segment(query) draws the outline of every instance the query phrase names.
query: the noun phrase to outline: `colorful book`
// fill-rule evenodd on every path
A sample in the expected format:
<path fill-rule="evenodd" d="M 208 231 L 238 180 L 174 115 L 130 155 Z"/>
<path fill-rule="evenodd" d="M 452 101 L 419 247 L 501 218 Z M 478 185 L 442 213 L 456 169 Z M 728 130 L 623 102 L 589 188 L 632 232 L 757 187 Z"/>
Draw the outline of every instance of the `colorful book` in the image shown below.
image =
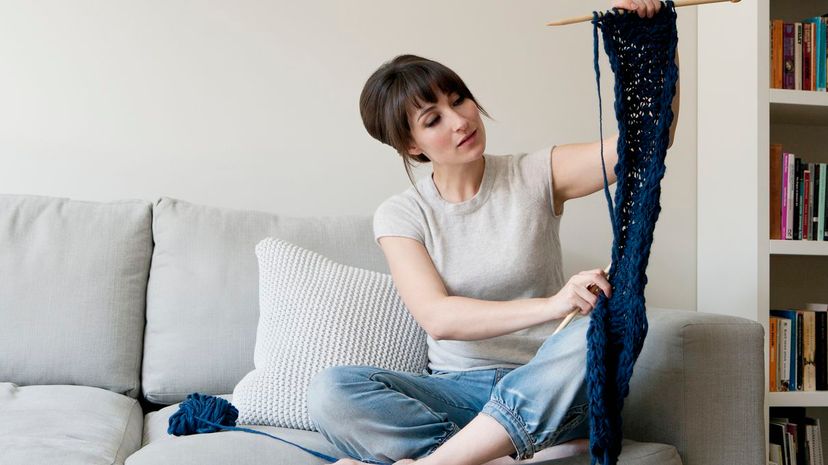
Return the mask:
<path fill-rule="evenodd" d="M 777 331 L 779 318 L 771 316 L 769 318 L 769 392 L 778 392 L 777 381 L 777 376 L 776 374 L 778 370 L 777 365 Z"/>
<path fill-rule="evenodd" d="M 771 21 L 771 88 L 783 89 L 783 20 L 776 19 Z"/>
<path fill-rule="evenodd" d="M 780 339 L 780 343 L 787 344 L 787 351 L 780 351 L 782 360 L 787 360 L 780 365 L 780 370 L 787 369 L 788 372 L 787 377 L 788 383 L 781 382 L 780 390 L 785 391 L 797 391 L 798 368 L 797 365 L 798 356 L 797 351 L 797 336 L 798 332 L 797 325 L 797 312 L 794 310 L 777 310 L 771 309 L 770 315 L 780 319 L 787 320 L 790 330 L 790 336 L 782 334 Z M 786 377 L 780 377 L 782 381 Z M 781 359 L 776 362 L 780 363 Z"/>
<path fill-rule="evenodd" d="M 802 90 L 802 52 L 803 30 L 803 24 L 800 22 L 794 22 L 795 29 L 794 56 L 794 90 Z"/>
<path fill-rule="evenodd" d="M 787 198 L 786 209 L 786 239 L 792 240 L 796 237 L 793 235 L 794 229 L 794 197 L 795 189 L 794 185 L 795 177 L 795 155 L 791 153 L 787 153 L 787 164 L 786 191 Z"/>
<path fill-rule="evenodd" d="M 783 198 L 782 183 L 782 144 L 770 144 L 769 163 L 769 237 L 773 240 L 781 240 L 784 236 L 783 232 L 782 219 L 783 214 L 782 205 Z"/>
<path fill-rule="evenodd" d="M 812 50 L 812 37 L 813 23 L 802 23 L 802 84 L 801 88 L 804 90 L 813 90 L 812 84 L 813 80 L 812 73 L 813 69 L 812 62 L 814 54 Z"/>
<path fill-rule="evenodd" d="M 795 36 L 795 25 L 792 23 L 783 23 L 783 59 L 782 63 L 783 67 L 783 89 L 795 89 L 794 76 L 794 58 Z"/>

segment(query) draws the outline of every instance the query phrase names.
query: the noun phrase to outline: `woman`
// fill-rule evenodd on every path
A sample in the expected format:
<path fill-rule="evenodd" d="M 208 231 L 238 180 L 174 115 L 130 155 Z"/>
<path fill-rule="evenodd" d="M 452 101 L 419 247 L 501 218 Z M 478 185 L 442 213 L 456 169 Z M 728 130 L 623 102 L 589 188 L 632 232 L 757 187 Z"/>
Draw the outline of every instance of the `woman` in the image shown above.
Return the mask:
<path fill-rule="evenodd" d="M 602 269 L 581 272 L 563 282 L 558 225 L 565 201 L 594 193 L 603 187 L 599 142 L 547 147 L 530 154 L 495 156 L 484 154 L 486 135 L 480 113 L 488 115 L 455 73 L 437 62 L 405 54 L 380 67 L 367 81 L 359 102 L 364 124 L 372 136 L 398 150 L 410 178 L 412 161 L 433 164 L 433 174 L 382 203 L 374 215 L 374 234 L 387 260 L 395 286 L 409 311 L 428 334 L 429 370 L 419 375 L 364 366 L 333 367 L 315 375 L 308 392 L 309 415 L 323 436 L 354 459 L 342 459 L 337 464 L 380 463 L 466 464 L 505 463 L 532 458 L 545 459 L 587 452 L 589 434 L 586 383 L 586 333 L 589 314 L 599 299 L 586 288 L 594 283 L 608 298 L 613 291 Z M 641 17 L 652 17 L 662 5 L 654 0 L 614 0 L 613 7 L 636 10 Z M 603 141 L 608 181 L 615 182 L 616 136 Z M 576 308 L 579 314 L 563 331 L 551 336 L 562 319 Z M 677 92 L 670 144 L 677 119 Z"/>

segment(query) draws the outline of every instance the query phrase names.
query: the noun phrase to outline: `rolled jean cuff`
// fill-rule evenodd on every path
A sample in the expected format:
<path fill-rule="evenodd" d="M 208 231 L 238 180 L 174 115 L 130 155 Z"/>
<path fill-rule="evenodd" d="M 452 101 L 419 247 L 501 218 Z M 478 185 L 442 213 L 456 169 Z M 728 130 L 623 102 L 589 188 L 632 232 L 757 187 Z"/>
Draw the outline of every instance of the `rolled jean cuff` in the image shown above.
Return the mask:
<path fill-rule="evenodd" d="M 481 412 L 493 418 L 504 427 L 511 440 L 516 452 L 509 456 L 516 460 L 522 460 L 530 458 L 534 455 L 535 451 L 534 444 L 525 424 L 518 414 L 502 403 L 492 397 L 483 408 Z"/>

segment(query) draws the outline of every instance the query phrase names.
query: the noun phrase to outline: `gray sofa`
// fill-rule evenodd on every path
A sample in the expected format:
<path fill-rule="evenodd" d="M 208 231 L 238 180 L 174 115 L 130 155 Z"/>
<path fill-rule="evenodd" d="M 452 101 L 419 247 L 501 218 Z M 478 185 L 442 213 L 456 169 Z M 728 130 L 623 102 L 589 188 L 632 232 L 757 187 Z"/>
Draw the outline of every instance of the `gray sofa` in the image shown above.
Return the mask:
<path fill-rule="evenodd" d="M 130 465 L 159 464 L 321 464 L 326 462 L 270 438 L 238 431 L 177 437 L 166 434 L 169 417 L 188 393 L 198 392 L 228 397 L 239 380 L 252 369 L 258 310 L 258 268 L 253 246 L 265 236 L 279 237 L 318 252 L 338 262 L 388 273 L 384 257 L 373 241 L 370 217 L 287 218 L 276 214 L 208 207 L 173 199 L 91 202 L 40 196 L 0 195 L 0 464 L 126 464 Z M 624 411 L 625 444 L 620 464 L 732 465 L 765 463 L 763 412 L 763 326 L 745 319 L 696 312 L 650 308 L 648 312 L 650 331 L 635 370 Z M 268 427 L 255 427 L 333 456 L 344 456 L 316 432 Z M 589 464 L 587 455 L 547 462 L 560 465 Z"/>

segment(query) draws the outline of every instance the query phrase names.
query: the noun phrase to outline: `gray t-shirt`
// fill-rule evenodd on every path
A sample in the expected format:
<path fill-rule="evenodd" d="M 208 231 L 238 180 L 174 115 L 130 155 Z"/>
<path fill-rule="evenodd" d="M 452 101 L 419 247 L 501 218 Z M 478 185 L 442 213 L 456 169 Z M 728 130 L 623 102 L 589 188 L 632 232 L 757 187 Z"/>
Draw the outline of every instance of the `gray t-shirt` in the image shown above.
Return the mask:
<path fill-rule="evenodd" d="M 559 236 L 560 215 L 555 215 L 551 174 L 551 146 L 531 153 L 497 156 L 484 154 L 485 164 L 483 179 L 477 195 L 463 202 L 455 203 L 444 201 L 429 175 L 416 182 L 422 198 L 413 187 L 384 201 L 375 212 L 373 222 L 375 241 L 384 236 L 399 236 L 413 238 L 424 245 L 441 277 L 449 295 L 494 301 L 502 301 L 553 296 L 564 284 Z M 505 367 L 513 368 L 527 363 L 535 354 L 546 338 L 553 333 L 560 319 L 507 334 L 479 341 L 435 340 L 428 336 L 429 369 L 445 371 L 459 371 Z"/>

